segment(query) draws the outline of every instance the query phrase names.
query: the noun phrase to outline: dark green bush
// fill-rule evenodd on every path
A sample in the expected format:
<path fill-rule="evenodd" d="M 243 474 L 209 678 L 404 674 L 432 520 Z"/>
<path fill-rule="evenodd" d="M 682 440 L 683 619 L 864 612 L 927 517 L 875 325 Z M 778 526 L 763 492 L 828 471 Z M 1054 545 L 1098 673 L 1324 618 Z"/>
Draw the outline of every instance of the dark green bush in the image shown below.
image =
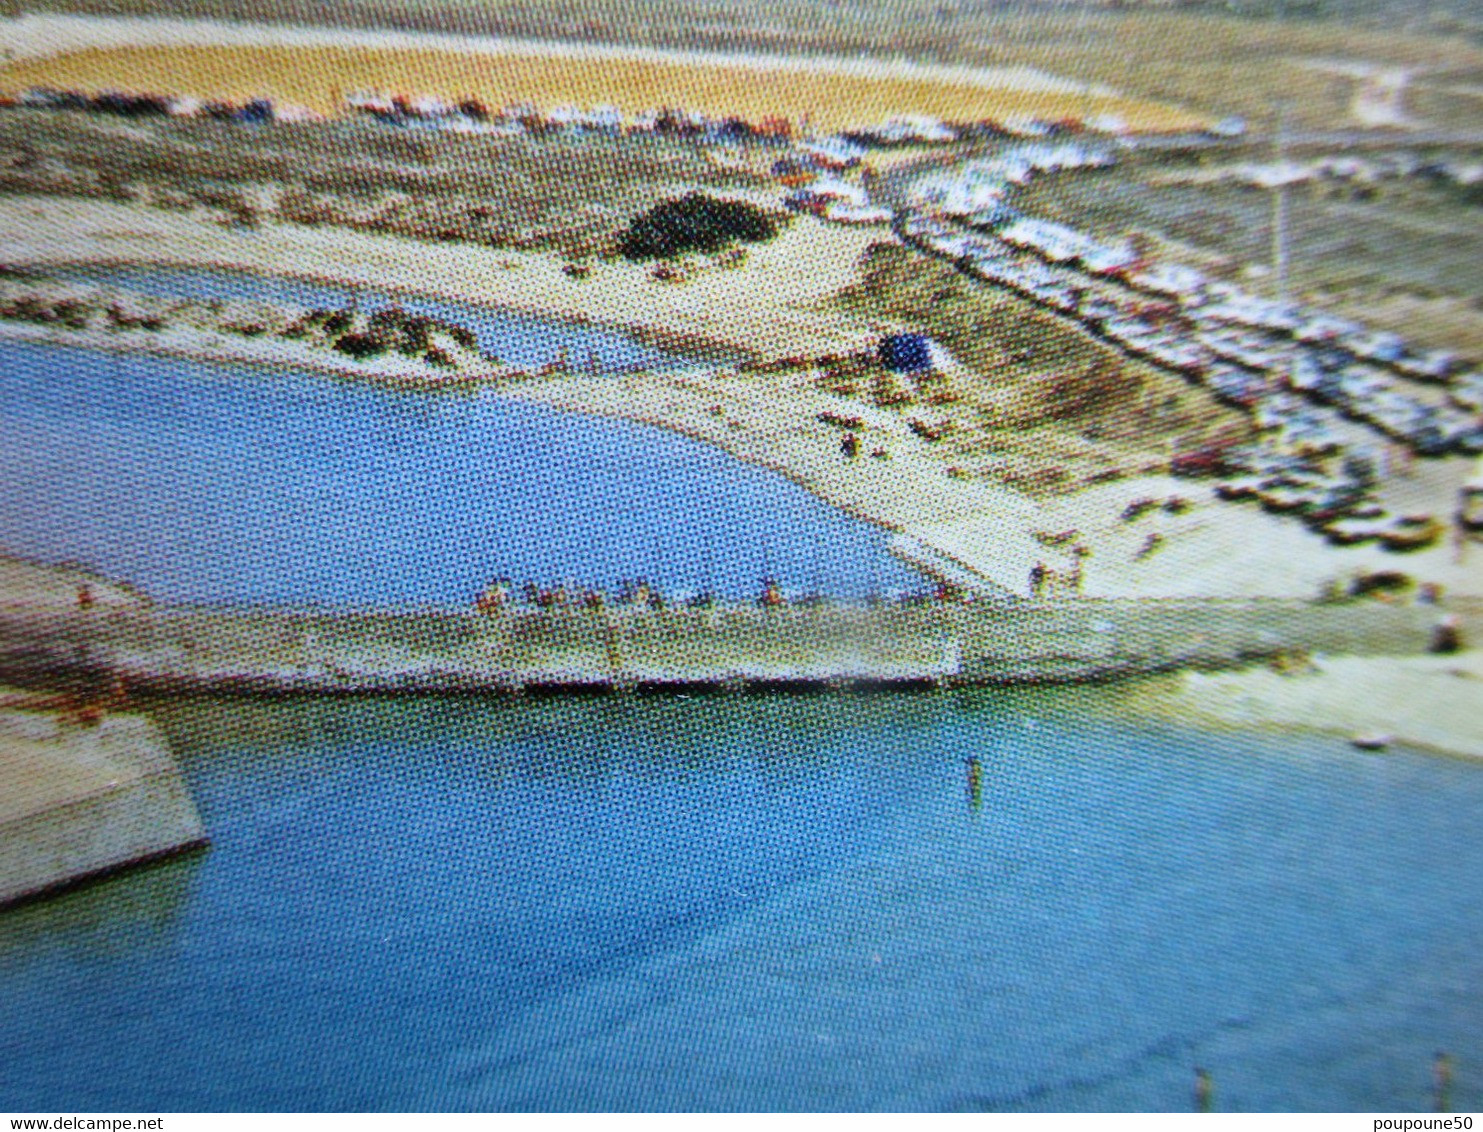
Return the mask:
<path fill-rule="evenodd" d="M 719 199 L 692 191 L 683 197 L 662 202 L 635 219 L 619 239 L 619 250 L 627 259 L 636 260 L 672 257 L 690 252 L 714 252 L 736 241 L 756 242 L 768 239 L 776 234 L 777 224 L 765 210 L 746 202 Z"/>
<path fill-rule="evenodd" d="M 382 340 L 372 335 L 366 334 L 351 333 L 340 336 L 334 343 L 335 349 L 358 360 L 379 355 L 386 352 L 387 344 Z"/>

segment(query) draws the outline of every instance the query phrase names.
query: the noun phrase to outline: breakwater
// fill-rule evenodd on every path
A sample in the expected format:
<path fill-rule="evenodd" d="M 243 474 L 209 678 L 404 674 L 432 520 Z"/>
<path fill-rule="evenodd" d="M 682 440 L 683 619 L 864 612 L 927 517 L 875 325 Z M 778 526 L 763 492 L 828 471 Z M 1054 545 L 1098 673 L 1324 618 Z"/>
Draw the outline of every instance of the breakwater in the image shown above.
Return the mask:
<path fill-rule="evenodd" d="M 125 681 L 132 689 L 165 691 L 322 692 L 449 691 L 860 683 L 1008 684 L 1093 680 L 1186 667 L 1220 667 L 1297 650 L 1354 655 L 1400 655 L 1425 651 L 1442 611 L 1434 606 L 1364 602 L 1325 604 L 1277 600 L 1078 600 L 1049 603 L 985 603 L 871 606 L 559 609 L 512 608 L 487 615 L 469 611 L 166 607 L 0 612 L 0 677 L 31 684 L 66 678 Z M 1457 609 L 1465 641 L 1483 631 L 1483 608 Z"/>
<path fill-rule="evenodd" d="M 0 710 L 0 906 L 141 861 L 205 844 L 206 838 L 199 815 L 163 737 L 149 721 L 139 716 L 112 715 L 89 724 L 67 719 L 53 712 Z"/>

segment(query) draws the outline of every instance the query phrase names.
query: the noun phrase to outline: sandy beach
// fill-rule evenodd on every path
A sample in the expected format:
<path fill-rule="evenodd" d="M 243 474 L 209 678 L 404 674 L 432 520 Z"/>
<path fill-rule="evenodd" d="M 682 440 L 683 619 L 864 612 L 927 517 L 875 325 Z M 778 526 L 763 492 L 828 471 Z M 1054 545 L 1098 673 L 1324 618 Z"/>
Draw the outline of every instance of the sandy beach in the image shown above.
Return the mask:
<path fill-rule="evenodd" d="M 1293 519 L 1268 513 L 1255 506 L 1218 500 L 1209 484 L 1165 475 L 1152 475 L 1118 481 L 1043 501 L 1040 511 L 1041 530 L 1053 533 L 1075 530 L 1091 554 L 1084 560 L 1082 593 L 1088 597 L 1249 596 L 1317 598 L 1331 580 L 1344 583 L 1359 573 L 1402 571 L 1419 583 L 1433 582 L 1452 594 L 1483 594 L 1483 544 L 1455 544 L 1447 538 L 1425 551 L 1397 555 L 1375 544 L 1337 548 Z M 1386 490 L 1423 501 L 1428 510 L 1449 504 L 1467 471 L 1467 461 L 1438 461 Z M 1000 535 L 992 524 L 969 521 L 929 532 L 929 541 L 946 549 L 961 548 L 958 557 L 975 562 L 994 556 Z M 1133 522 L 1120 518 L 1130 503 L 1140 499 L 1181 500 L 1186 508 L 1177 515 L 1161 509 Z M 1050 548 L 1039 546 L 1040 559 L 1062 572 L 1072 565 Z"/>
<path fill-rule="evenodd" d="M 1022 597 L 1029 596 L 1029 573 L 1039 563 L 1069 578 L 1076 566 L 1061 535 L 1070 530 L 1091 553 L 1082 564 L 1081 595 L 1089 597 L 1318 597 L 1327 583 L 1370 571 L 1403 570 L 1419 582 L 1433 582 L 1456 594 L 1480 594 L 1483 546 L 1443 546 L 1399 557 L 1376 546 L 1333 548 L 1295 521 L 1219 500 L 1207 485 L 1167 476 L 1147 476 L 1110 483 L 1063 496 L 1038 499 L 990 481 L 958 479 L 933 446 L 912 433 L 904 418 L 821 392 L 804 376 L 721 372 L 645 374 L 615 380 L 565 375 L 508 386 L 509 395 L 571 410 L 636 420 L 683 433 L 781 473 L 840 509 L 899 533 L 894 549 L 914 565 Z M 839 450 L 839 431 L 817 419 L 822 412 L 860 416 L 862 449 L 886 451 L 888 459 L 846 458 Z M 1184 510 L 1177 515 L 1161 511 L 1133 523 L 1120 519 L 1130 501 L 1145 498 L 1183 500 Z M 1157 535 L 1156 551 L 1146 552 L 1151 535 Z M 1461 475 L 1445 467 L 1434 474 Z"/>
<path fill-rule="evenodd" d="M 1039 507 L 1029 497 L 996 485 L 954 480 L 929 445 L 911 432 L 905 420 L 895 414 L 863 411 L 857 403 L 815 389 L 809 374 L 758 374 L 721 370 L 627 376 L 619 379 L 559 376 L 509 385 L 508 395 L 571 410 L 635 420 L 676 431 L 721 448 L 742 459 L 779 472 L 850 514 L 909 535 L 928 525 L 978 521 L 1000 523 L 1009 539 L 1031 537 L 1024 529 L 1032 524 Z M 840 450 L 840 430 L 817 419 L 825 412 L 860 416 L 868 425 L 860 434 L 865 451 L 882 450 L 887 456 L 847 459 Z"/>
<path fill-rule="evenodd" d="M 454 387 L 472 382 L 498 380 L 508 373 L 493 366 L 479 371 L 444 371 L 390 352 L 361 362 L 326 348 L 314 348 L 280 338 L 250 338 L 224 333 L 211 333 L 187 326 L 160 330 L 76 330 L 18 322 L 0 321 L 0 340 L 194 359 L 212 363 L 254 366 L 282 372 L 285 368 L 351 379 L 429 389 Z"/>
<path fill-rule="evenodd" d="M 1119 703 L 1130 711 L 1214 727 L 1319 730 L 1349 737 L 1388 735 L 1393 746 L 1412 747 L 1455 756 L 1483 759 L 1483 651 L 1474 650 L 1457 654 L 1398 657 L 1316 657 L 1313 671 L 1284 676 L 1264 666 L 1219 673 L 1189 672 L 1128 685 Z"/>

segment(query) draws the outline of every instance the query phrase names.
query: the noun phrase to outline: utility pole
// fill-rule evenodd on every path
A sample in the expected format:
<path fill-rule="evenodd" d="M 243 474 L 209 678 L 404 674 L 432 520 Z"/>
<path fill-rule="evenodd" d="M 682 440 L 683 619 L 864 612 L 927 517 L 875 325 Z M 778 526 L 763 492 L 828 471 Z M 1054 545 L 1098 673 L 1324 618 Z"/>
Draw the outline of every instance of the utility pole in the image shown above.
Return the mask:
<path fill-rule="evenodd" d="M 1093 100 L 1090 62 L 1091 54 L 1088 32 L 1089 0 L 1082 0 L 1077 9 L 1077 29 L 1075 37 L 1080 54 L 1079 67 L 1081 74 L 1083 102 L 1082 115 L 1083 123 L 1092 116 Z"/>
<path fill-rule="evenodd" d="M 1273 189 L 1273 214 L 1271 226 L 1272 252 L 1272 265 L 1276 298 L 1285 301 L 1288 296 L 1287 196 L 1287 184 L 1283 178 L 1282 169 L 1286 154 L 1286 136 L 1288 105 L 1284 100 L 1277 103 L 1274 140 L 1274 162 L 1278 175 L 1278 180 Z"/>

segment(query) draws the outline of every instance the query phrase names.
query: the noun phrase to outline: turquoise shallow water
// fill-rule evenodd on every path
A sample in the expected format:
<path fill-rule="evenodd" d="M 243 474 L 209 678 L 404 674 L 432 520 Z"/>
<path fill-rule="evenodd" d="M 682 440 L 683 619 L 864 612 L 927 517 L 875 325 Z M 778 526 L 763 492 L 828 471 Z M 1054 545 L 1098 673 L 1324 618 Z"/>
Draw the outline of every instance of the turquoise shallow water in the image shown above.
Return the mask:
<path fill-rule="evenodd" d="M 183 762 L 215 840 L 212 850 L 0 915 L 0 1109 L 630 1108 L 1185 1109 L 1195 1064 L 1210 1068 L 1221 1109 L 1418 1109 L 1428 1105 L 1430 1057 L 1444 1047 L 1457 1059 L 1456 1107 L 1483 1104 L 1483 847 L 1475 835 L 1483 788 L 1477 766 L 1406 753 L 1366 757 L 1331 739 L 1212 738 L 1178 727 L 1117 722 L 1114 691 L 1023 694 L 578 699 L 500 703 L 473 699 L 169 705 L 155 709 Z M 963 758 L 983 760 L 982 806 L 968 804 Z"/>

